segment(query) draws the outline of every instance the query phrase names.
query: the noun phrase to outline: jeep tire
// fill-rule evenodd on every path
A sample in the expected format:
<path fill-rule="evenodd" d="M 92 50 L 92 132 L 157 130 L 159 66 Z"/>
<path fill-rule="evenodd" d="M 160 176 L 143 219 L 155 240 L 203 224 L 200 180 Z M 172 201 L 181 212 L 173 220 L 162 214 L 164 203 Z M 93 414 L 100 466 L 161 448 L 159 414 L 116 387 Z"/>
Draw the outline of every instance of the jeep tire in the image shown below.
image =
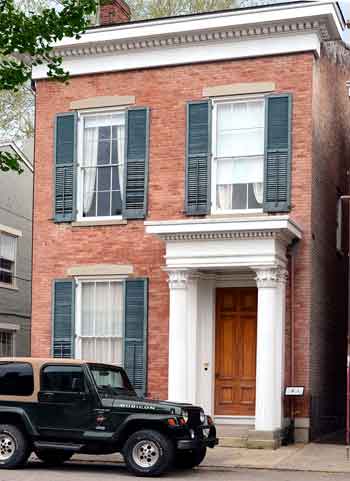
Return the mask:
<path fill-rule="evenodd" d="M 204 459 L 206 455 L 206 448 L 195 449 L 188 451 L 177 451 L 175 461 L 175 467 L 181 469 L 191 469 L 201 464 Z"/>
<path fill-rule="evenodd" d="M 18 427 L 13 425 L 1 424 L 0 427 L 0 469 L 11 469 L 23 466 L 29 457 L 30 453 L 29 443 L 23 433 Z"/>
<path fill-rule="evenodd" d="M 169 469 L 173 462 L 174 458 L 174 447 L 172 441 L 160 432 L 153 430 L 140 430 L 130 435 L 125 444 L 123 451 L 123 455 L 128 469 L 135 475 L 147 477 L 160 475 Z"/>
<path fill-rule="evenodd" d="M 69 451 L 65 451 L 45 449 L 46 450 L 35 450 L 36 455 L 41 461 L 50 466 L 58 466 L 71 459 L 73 453 Z"/>

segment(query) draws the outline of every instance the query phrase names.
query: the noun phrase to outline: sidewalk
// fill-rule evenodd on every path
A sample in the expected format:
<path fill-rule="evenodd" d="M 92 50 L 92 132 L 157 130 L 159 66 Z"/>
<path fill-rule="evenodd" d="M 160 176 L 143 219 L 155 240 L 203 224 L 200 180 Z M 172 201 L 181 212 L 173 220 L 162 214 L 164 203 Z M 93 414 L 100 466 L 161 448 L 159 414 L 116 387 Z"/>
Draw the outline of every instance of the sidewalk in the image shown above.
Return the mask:
<path fill-rule="evenodd" d="M 219 470 L 227 470 L 239 468 L 262 469 L 297 471 L 304 471 L 334 473 L 350 473 L 350 461 L 347 460 L 345 446 L 322 444 L 315 444 L 311 443 L 306 445 L 293 445 L 281 448 L 277 450 L 263 450 L 240 448 L 234 448 L 218 447 L 214 449 L 209 449 L 208 454 L 204 462 L 202 463 L 201 468 L 205 468 Z M 122 457 L 118 454 L 114 455 L 102 456 L 75 455 L 73 459 L 80 462 L 109 463 L 119 463 L 123 462 Z"/>

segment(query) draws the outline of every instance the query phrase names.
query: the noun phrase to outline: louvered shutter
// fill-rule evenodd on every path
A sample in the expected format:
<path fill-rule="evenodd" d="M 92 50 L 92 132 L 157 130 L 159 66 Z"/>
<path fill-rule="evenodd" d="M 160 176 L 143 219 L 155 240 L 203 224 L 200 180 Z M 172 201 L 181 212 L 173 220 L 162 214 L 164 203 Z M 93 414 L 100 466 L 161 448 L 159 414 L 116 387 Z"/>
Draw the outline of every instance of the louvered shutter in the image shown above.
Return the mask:
<path fill-rule="evenodd" d="M 125 326 L 124 349 L 124 366 L 131 382 L 139 395 L 145 395 L 147 383 L 147 334 L 148 290 L 148 283 L 146 279 L 131 279 L 126 281 L 125 288 Z"/>
<path fill-rule="evenodd" d="M 147 210 L 148 165 L 149 122 L 149 109 L 145 108 L 131 108 L 127 110 L 126 135 L 126 156 L 125 177 L 124 200 L 124 217 L 130 219 L 141 219 L 145 218 Z"/>
<path fill-rule="evenodd" d="M 209 213 L 210 209 L 210 165 L 211 155 L 210 151 L 211 145 L 210 139 L 211 121 L 211 104 L 208 100 L 207 101 L 191 102 L 187 105 L 187 137 L 186 170 L 186 193 L 185 210 L 188 215 L 203 215 Z"/>
<path fill-rule="evenodd" d="M 292 99 L 290 94 L 272 95 L 267 98 L 266 113 L 266 125 L 267 129 L 266 133 L 264 175 L 264 203 L 263 207 L 265 212 L 288 212 L 290 208 L 291 168 L 291 121 Z"/>
<path fill-rule="evenodd" d="M 76 113 L 66 113 L 56 115 L 55 130 L 55 199 L 54 203 L 55 217 L 55 222 L 67 222 L 72 221 L 75 217 L 75 166 L 76 144 Z"/>
<path fill-rule="evenodd" d="M 53 295 L 53 315 L 52 338 L 52 355 L 56 358 L 74 358 L 74 294 L 75 288 L 74 281 L 68 280 L 54 280 Z"/>

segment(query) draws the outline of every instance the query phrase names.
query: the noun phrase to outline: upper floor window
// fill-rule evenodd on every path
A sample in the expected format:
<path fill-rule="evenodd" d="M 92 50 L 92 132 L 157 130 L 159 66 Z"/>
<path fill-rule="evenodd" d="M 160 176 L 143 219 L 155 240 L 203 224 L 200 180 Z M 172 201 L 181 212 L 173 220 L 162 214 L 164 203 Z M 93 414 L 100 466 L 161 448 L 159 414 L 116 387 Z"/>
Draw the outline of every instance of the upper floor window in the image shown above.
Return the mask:
<path fill-rule="evenodd" d="M 86 114 L 81 117 L 81 127 L 78 134 L 79 150 L 78 209 L 80 218 L 101 218 L 121 215 L 123 208 L 124 151 L 125 123 L 125 111 L 107 112 L 99 114 Z"/>
<path fill-rule="evenodd" d="M 217 212 L 226 212 L 244 210 L 261 210 L 263 202 L 264 154 L 264 143 L 265 103 L 264 99 L 248 99 L 250 100 L 222 101 L 214 103 L 213 122 L 213 148 L 214 158 L 212 176 L 212 200 L 213 210 Z"/>
<path fill-rule="evenodd" d="M 0 232 L 0 285 L 3 284 L 9 286 L 13 286 L 15 283 L 15 267 L 17 244 L 17 238 L 14 236 L 6 233 Z"/>

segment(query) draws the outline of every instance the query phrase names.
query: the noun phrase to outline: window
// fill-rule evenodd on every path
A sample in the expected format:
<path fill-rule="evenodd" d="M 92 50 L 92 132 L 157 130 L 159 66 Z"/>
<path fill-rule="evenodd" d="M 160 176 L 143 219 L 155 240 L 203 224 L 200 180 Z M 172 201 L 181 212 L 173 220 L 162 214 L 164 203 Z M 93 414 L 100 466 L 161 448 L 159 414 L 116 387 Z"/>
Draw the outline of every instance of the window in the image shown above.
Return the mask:
<path fill-rule="evenodd" d="M 86 114 L 81 116 L 82 126 L 79 132 L 80 136 L 79 175 L 79 218 L 101 218 L 122 215 L 123 199 L 124 153 L 125 112 L 120 112 L 97 114 Z"/>
<path fill-rule="evenodd" d="M 223 101 L 214 104 L 213 142 L 214 148 L 213 177 L 213 201 L 214 211 L 221 212 L 227 212 L 235 210 L 261 209 L 263 201 L 264 142 L 265 104 L 264 99 L 253 99 L 249 100 Z"/>
<path fill-rule="evenodd" d="M 14 344 L 14 335 L 12 332 L 6 331 L 0 331 L 0 356 L 3 357 L 10 357 L 15 355 Z"/>
<path fill-rule="evenodd" d="M 4 233 L 0 232 L 0 284 L 5 284 L 10 286 L 14 285 L 15 281 L 15 266 L 17 242 L 17 237 Z"/>
<path fill-rule="evenodd" d="M 128 379 L 124 371 L 118 368 L 114 368 L 98 365 L 90 364 L 89 367 L 92 375 L 97 386 L 99 392 L 103 397 L 107 396 L 109 397 L 115 395 L 126 393 L 129 395 L 134 395 L 135 392 Z"/>
<path fill-rule="evenodd" d="M 34 390 L 34 379 L 32 366 L 27 363 L 3 362 L 0 361 L 0 395 L 17 396 L 30 396 Z"/>
<path fill-rule="evenodd" d="M 337 202 L 337 214 L 336 235 L 336 248 L 339 253 L 342 253 L 342 247 L 343 249 L 342 240 L 342 227 L 343 219 L 342 204 L 342 200 L 340 197 Z"/>
<path fill-rule="evenodd" d="M 123 309 L 124 299 L 124 294 L 123 283 L 116 281 L 82 281 L 78 292 L 77 313 L 76 351 L 78 358 L 99 362 L 104 362 L 122 365 L 123 361 L 124 315 Z"/>
<path fill-rule="evenodd" d="M 59 366 L 52 365 L 44 367 L 42 370 L 41 383 L 41 391 L 64 392 L 85 392 L 85 376 L 82 367 L 78 366 Z"/>

